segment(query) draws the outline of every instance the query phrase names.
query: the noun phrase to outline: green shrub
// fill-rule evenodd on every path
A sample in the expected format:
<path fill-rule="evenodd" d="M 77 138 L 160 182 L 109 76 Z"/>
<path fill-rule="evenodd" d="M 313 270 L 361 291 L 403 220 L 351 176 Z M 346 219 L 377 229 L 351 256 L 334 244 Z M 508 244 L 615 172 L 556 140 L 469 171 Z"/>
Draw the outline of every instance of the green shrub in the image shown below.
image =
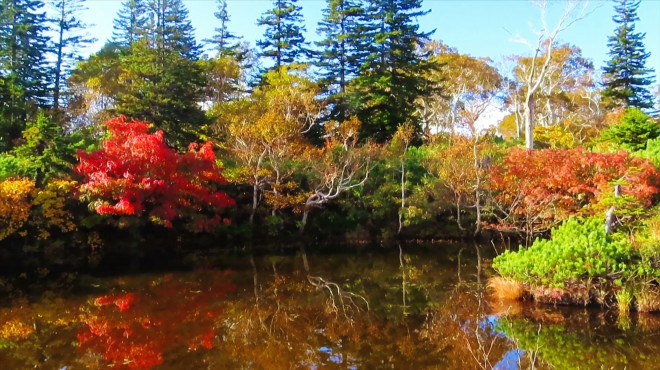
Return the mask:
<path fill-rule="evenodd" d="M 620 124 L 613 125 L 603 133 L 603 138 L 619 144 L 632 151 L 645 150 L 648 140 L 660 137 L 660 126 L 655 122 L 645 113 L 637 108 L 629 108 L 624 115 Z"/>
<path fill-rule="evenodd" d="M 653 139 L 648 139 L 645 149 L 634 153 L 634 155 L 648 160 L 656 166 L 656 168 L 660 168 L 660 138 Z"/>
<path fill-rule="evenodd" d="M 536 239 L 531 248 L 525 249 L 521 246 L 518 252 L 507 251 L 494 259 L 493 266 L 502 276 L 510 277 L 523 282 L 561 288 L 567 282 L 585 279 L 590 280 L 597 277 L 618 279 L 627 277 L 634 273 L 634 262 L 638 257 L 624 236 L 619 234 L 606 234 L 604 228 L 604 221 L 602 217 L 593 217 L 585 219 L 569 218 L 561 226 L 553 228 L 551 240 Z"/>

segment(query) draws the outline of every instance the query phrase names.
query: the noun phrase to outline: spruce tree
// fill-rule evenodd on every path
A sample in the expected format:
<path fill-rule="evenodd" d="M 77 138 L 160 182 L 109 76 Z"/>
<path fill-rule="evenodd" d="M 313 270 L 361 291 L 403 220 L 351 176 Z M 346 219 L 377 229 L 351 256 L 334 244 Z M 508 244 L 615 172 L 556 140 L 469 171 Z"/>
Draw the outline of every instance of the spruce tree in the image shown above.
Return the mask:
<path fill-rule="evenodd" d="M 169 144 L 178 148 L 184 148 L 191 140 L 195 140 L 196 127 L 205 123 L 204 114 L 199 105 L 203 98 L 203 89 L 206 84 L 205 77 L 199 61 L 200 49 L 194 38 L 194 30 L 189 19 L 187 10 L 181 0 L 150 0 L 147 4 L 147 17 L 142 30 L 137 30 L 139 37 L 123 50 L 119 58 L 120 82 L 121 88 L 116 92 L 114 112 L 153 123 L 157 127 L 164 130 Z"/>
<path fill-rule="evenodd" d="M 194 29 L 189 18 L 189 14 L 187 9 L 181 0 L 170 0 L 163 1 L 164 7 L 163 33 L 161 36 L 164 40 L 164 46 L 166 50 L 172 50 L 180 52 L 182 56 L 193 60 L 198 59 L 201 53 L 201 49 L 195 40 Z"/>
<path fill-rule="evenodd" d="M 421 45 L 428 40 L 430 33 L 421 33 L 415 18 L 429 13 L 421 10 L 421 0 L 369 0 L 369 7 L 365 17 L 364 32 L 361 32 L 364 45 L 372 45 L 368 48 L 369 54 L 362 65 L 360 75 L 351 81 L 351 105 L 363 123 L 362 130 L 362 138 L 371 138 L 380 142 L 389 140 L 401 124 L 410 121 L 420 130 L 418 121 L 415 117 L 416 101 L 419 97 L 430 93 L 436 89 L 425 75 L 433 66 L 428 60 L 428 56 L 419 52 Z"/>
<path fill-rule="evenodd" d="M 129 51 L 121 57 L 121 74 L 119 78 L 122 87 L 115 99 L 116 113 L 153 123 L 157 128 L 164 130 L 168 143 L 181 150 L 196 139 L 197 128 L 205 123 L 205 116 L 199 105 L 204 92 L 205 81 L 203 72 L 198 62 L 190 60 L 175 50 L 159 50 L 150 46 L 145 38 L 132 44 Z"/>
<path fill-rule="evenodd" d="M 611 58 L 603 69 L 604 75 L 604 84 L 603 99 L 609 108 L 620 106 L 625 107 L 648 108 L 653 108 L 653 98 L 648 88 L 653 82 L 652 74 L 653 70 L 644 65 L 650 54 L 646 51 L 642 41 L 645 36 L 644 33 L 635 32 L 635 21 L 639 20 L 636 13 L 640 0 L 617 0 L 615 8 L 616 13 L 613 17 L 614 22 L 619 25 L 615 30 L 615 35 L 608 38 L 609 55 Z"/>
<path fill-rule="evenodd" d="M 197 59 L 200 55 L 200 48 L 195 39 L 194 34 L 194 30 L 188 16 L 188 11 L 181 0 L 150 0 L 148 4 L 150 12 L 147 26 L 150 43 L 151 46 L 161 52 L 166 51 L 176 51 L 188 59 Z"/>
<path fill-rule="evenodd" d="M 321 67 L 322 82 L 329 87 L 331 91 L 344 92 L 348 80 L 358 74 L 360 66 L 360 61 L 357 56 L 359 52 L 357 46 L 359 18 L 363 15 L 364 11 L 359 2 L 352 0 L 327 0 L 327 7 L 323 12 L 324 17 L 319 23 L 317 32 L 324 36 L 323 40 L 315 44 L 322 49 L 317 54 L 317 66 Z"/>
<path fill-rule="evenodd" d="M 42 1 L 37 0 L 3 0 L 0 4 L 0 86 L 3 86 L 0 104 L 0 150 L 9 149 L 15 139 L 19 138 L 27 120 L 34 117 L 37 109 L 48 105 L 50 94 L 49 77 L 51 71 L 46 58 L 50 51 L 45 33 L 47 29 L 47 21 Z"/>
<path fill-rule="evenodd" d="M 260 26 L 267 26 L 264 35 L 264 39 L 257 41 L 257 46 L 261 48 L 260 56 L 271 58 L 274 62 L 274 68 L 278 68 L 286 64 L 290 64 L 296 62 L 300 62 L 301 57 L 307 52 L 305 48 L 305 40 L 303 34 L 306 28 L 302 24 L 303 20 L 301 12 L 301 7 L 296 5 L 297 0 L 274 0 L 274 8 L 264 13 L 257 23 Z"/>
<path fill-rule="evenodd" d="M 60 105 L 60 101 L 61 91 L 64 84 L 63 81 L 70 73 L 76 62 L 80 60 L 79 48 L 88 44 L 94 41 L 85 32 L 86 24 L 79 18 L 79 13 L 85 9 L 83 4 L 84 0 L 57 0 L 54 4 L 56 14 L 54 30 L 58 33 L 54 44 L 56 57 L 54 73 L 54 79 L 53 108 L 58 109 Z"/>
<path fill-rule="evenodd" d="M 125 47 L 129 46 L 134 42 L 145 36 L 147 32 L 147 27 L 149 19 L 149 10 L 145 0 L 127 0 L 122 3 L 122 7 L 118 13 L 114 23 L 113 42 Z"/>
<path fill-rule="evenodd" d="M 215 28 L 215 33 L 212 38 L 205 41 L 214 46 L 214 47 L 217 52 L 217 57 L 221 58 L 229 56 L 233 56 L 239 58 L 241 53 L 239 41 L 242 37 L 237 36 L 229 31 L 228 26 L 230 18 L 227 9 L 227 4 L 226 0 L 217 0 L 218 5 L 218 9 L 214 14 L 219 23 L 219 26 Z"/>
<path fill-rule="evenodd" d="M 364 9 L 359 1 L 351 0 L 328 0 L 326 8 L 323 12 L 323 18 L 319 23 L 317 32 L 325 38 L 315 44 L 321 49 L 316 52 L 316 65 L 321 68 L 320 73 L 321 77 L 320 82 L 330 94 L 328 101 L 331 107 L 330 118 L 340 122 L 348 118 L 348 108 L 345 102 L 346 87 L 349 81 L 359 73 L 361 62 L 358 40 L 359 40 L 358 28 L 360 24 L 360 18 L 364 13 Z"/>

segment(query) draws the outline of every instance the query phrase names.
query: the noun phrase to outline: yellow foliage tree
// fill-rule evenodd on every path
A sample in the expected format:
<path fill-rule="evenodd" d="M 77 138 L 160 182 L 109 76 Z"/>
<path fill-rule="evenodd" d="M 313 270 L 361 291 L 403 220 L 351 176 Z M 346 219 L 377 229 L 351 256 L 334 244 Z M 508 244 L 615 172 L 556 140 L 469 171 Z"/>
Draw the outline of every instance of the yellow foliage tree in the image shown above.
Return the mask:
<path fill-rule="evenodd" d="M 43 189 L 38 190 L 34 196 L 33 204 L 39 212 L 34 212 L 30 222 L 37 231 L 37 238 L 43 240 L 48 238 L 51 234 L 49 229 L 56 228 L 64 233 L 73 231 L 77 229 L 73 214 L 66 209 L 66 202 L 69 198 L 72 191 L 78 184 L 76 181 L 69 179 L 53 179 L 46 184 Z"/>
<path fill-rule="evenodd" d="M 562 148 L 571 148 L 576 147 L 577 143 L 572 133 L 568 129 L 568 123 L 545 127 L 543 126 L 536 126 L 534 129 L 534 134 L 535 140 L 553 149 Z"/>
<path fill-rule="evenodd" d="M 26 178 L 21 178 L 17 179 L 10 179 L 0 182 L 0 241 L 16 232 L 20 231 L 29 219 L 30 214 L 30 210 L 32 206 L 31 198 L 35 188 L 34 181 Z"/>
<path fill-rule="evenodd" d="M 66 209 L 66 203 L 73 189 L 77 186 L 77 182 L 70 179 L 53 179 L 44 185 L 43 189 L 36 188 L 33 180 L 25 178 L 3 180 L 0 184 L 0 241 L 17 232 L 22 236 L 26 236 L 30 232 L 34 232 L 38 240 L 43 240 L 49 237 L 54 227 L 63 233 L 77 230 L 73 214 Z"/>
<path fill-rule="evenodd" d="M 249 222 L 253 222 L 259 199 L 260 193 L 268 194 L 267 198 L 273 208 L 282 208 L 287 199 L 280 199 L 280 193 L 288 187 L 286 183 L 290 181 L 291 170 L 287 168 L 286 163 L 299 154 L 308 143 L 303 134 L 309 131 L 316 121 L 321 111 L 321 104 L 316 98 L 320 91 L 318 85 L 307 76 L 304 68 L 295 65 L 271 71 L 264 76 L 264 83 L 254 91 L 250 97 L 227 104 L 219 124 L 227 127 L 229 149 L 240 164 L 235 176 L 228 175 L 228 179 L 238 182 L 249 183 L 252 187 L 252 209 Z"/>

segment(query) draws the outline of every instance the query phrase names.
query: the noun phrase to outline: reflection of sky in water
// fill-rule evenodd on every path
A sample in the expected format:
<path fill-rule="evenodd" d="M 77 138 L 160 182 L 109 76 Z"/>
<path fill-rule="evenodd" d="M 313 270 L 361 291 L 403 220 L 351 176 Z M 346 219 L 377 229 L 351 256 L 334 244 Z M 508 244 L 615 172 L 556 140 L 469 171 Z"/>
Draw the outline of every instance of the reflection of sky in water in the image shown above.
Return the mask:
<path fill-rule="evenodd" d="M 525 352 L 525 350 L 515 349 L 509 351 L 504 354 L 502 358 L 493 368 L 495 370 L 518 370 L 520 361 Z"/>
<path fill-rule="evenodd" d="M 497 330 L 498 322 L 499 324 L 500 315 L 489 315 L 480 321 L 478 325 L 480 329 L 485 329 L 490 328 L 491 332 L 490 333 L 494 335 L 503 336 L 501 337 L 506 337 L 506 335 L 503 331 L 499 330 Z"/>
<path fill-rule="evenodd" d="M 343 363 L 343 359 L 342 354 L 333 354 L 333 350 L 331 348 L 327 347 L 321 347 L 320 346 L 319 351 L 327 354 L 330 355 L 328 359 L 330 361 L 334 363 Z"/>
<path fill-rule="evenodd" d="M 349 355 L 345 362 L 342 354 L 333 354 L 332 348 L 327 347 L 323 346 L 318 349 L 318 351 L 329 355 L 328 360 L 331 362 L 339 364 L 346 362 L 353 362 L 356 360 Z M 346 369 L 353 370 L 357 370 L 359 366 L 353 365 L 347 365 Z M 318 368 L 316 364 L 312 364 L 309 368 L 315 370 Z M 342 344 L 339 344 L 340 349 Z"/>
<path fill-rule="evenodd" d="M 520 361 L 526 350 L 514 349 L 505 353 L 502 358 L 493 368 L 495 370 L 518 370 L 519 368 Z M 488 315 L 481 320 L 478 325 L 481 330 L 491 330 L 489 334 L 507 338 L 505 332 L 497 329 L 501 315 Z"/>

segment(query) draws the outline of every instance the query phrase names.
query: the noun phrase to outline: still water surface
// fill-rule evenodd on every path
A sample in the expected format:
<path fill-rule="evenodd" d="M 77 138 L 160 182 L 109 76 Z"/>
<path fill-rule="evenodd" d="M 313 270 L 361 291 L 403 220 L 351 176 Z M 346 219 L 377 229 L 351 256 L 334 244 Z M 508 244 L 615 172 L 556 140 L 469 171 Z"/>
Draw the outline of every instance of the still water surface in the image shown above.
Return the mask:
<path fill-rule="evenodd" d="M 597 309 L 537 306 L 533 303 L 500 302 L 489 296 L 484 286 L 489 273 L 488 260 L 482 261 L 482 274 L 473 246 L 435 245 L 425 249 L 417 246 L 376 250 L 353 249 L 349 252 L 319 253 L 247 254 L 215 257 L 204 260 L 205 268 L 189 272 L 157 273 L 100 278 L 79 277 L 76 292 L 48 291 L 34 298 L 16 297 L 0 308 L 0 369 L 104 369 L 111 368 L 202 369 L 388 369 L 516 369 L 520 368 L 593 369 L 660 369 L 660 315 L 634 315 L 620 319 L 615 312 Z"/>

